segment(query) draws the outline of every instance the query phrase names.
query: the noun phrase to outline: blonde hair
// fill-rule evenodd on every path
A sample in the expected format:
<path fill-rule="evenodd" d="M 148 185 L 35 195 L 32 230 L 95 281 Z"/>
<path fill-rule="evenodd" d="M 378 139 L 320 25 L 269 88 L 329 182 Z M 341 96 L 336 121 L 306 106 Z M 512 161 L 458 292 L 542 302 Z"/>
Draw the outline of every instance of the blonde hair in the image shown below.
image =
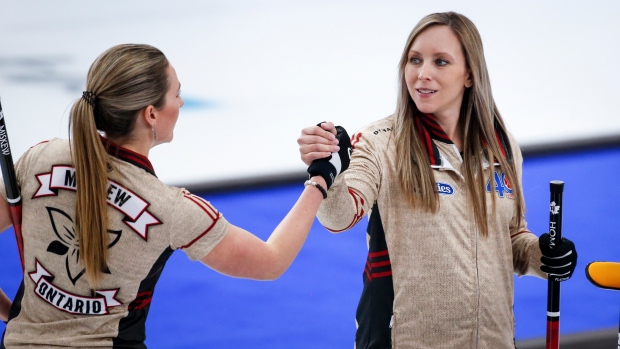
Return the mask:
<path fill-rule="evenodd" d="M 79 243 L 80 259 L 84 266 L 88 281 L 93 289 L 100 283 L 103 273 L 107 271 L 108 249 L 109 240 L 108 235 L 107 192 L 108 180 L 107 175 L 109 163 L 108 156 L 100 138 L 100 131 L 110 138 L 121 139 L 129 137 L 138 115 L 145 107 L 152 105 L 157 108 L 163 107 L 168 86 L 167 70 L 169 63 L 163 53 L 156 48 L 148 45 L 125 44 L 112 47 L 100 55 L 91 66 L 87 76 L 86 91 L 91 97 L 80 98 L 73 106 L 70 113 L 70 130 L 72 157 L 76 172 L 77 191 L 76 196 L 75 228 Z"/>
<path fill-rule="evenodd" d="M 430 14 L 423 18 L 413 29 L 409 36 L 399 64 L 399 87 L 395 122 L 396 166 L 399 184 L 402 188 L 408 202 L 413 206 L 419 205 L 432 212 L 438 212 L 439 202 L 434 176 L 427 153 L 417 132 L 414 120 L 415 115 L 420 114 L 408 91 L 405 80 L 405 68 L 408 62 L 408 51 L 418 35 L 431 26 L 444 25 L 449 27 L 459 39 L 465 57 L 467 68 L 471 75 L 473 85 L 465 91 L 460 112 L 458 127 L 462 128 L 464 137 L 463 150 L 464 174 L 476 222 L 483 236 L 488 236 L 487 210 L 483 167 L 484 159 L 479 155 L 486 153 L 489 164 L 490 185 L 493 189 L 495 184 L 493 164 L 496 160 L 511 182 L 519 223 L 524 211 L 524 201 L 514 161 L 508 161 L 502 154 L 502 148 L 496 136 L 496 131 L 506 134 L 506 127 L 492 97 L 490 81 L 484 56 L 482 41 L 477 28 L 466 16 L 452 12 Z M 492 196 L 494 211 L 495 209 L 495 196 Z M 486 150 L 481 142 L 485 142 Z M 506 147 L 511 147 L 507 142 Z"/>

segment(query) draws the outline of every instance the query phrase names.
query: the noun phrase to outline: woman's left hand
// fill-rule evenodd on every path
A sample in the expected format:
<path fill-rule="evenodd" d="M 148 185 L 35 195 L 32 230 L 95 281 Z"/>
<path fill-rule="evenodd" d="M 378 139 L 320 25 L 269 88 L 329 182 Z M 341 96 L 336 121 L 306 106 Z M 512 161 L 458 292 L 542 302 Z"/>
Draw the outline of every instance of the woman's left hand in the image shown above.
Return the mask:
<path fill-rule="evenodd" d="M 564 281 L 569 279 L 572 275 L 575 269 L 577 262 L 577 254 L 574 243 L 566 238 L 562 238 L 561 243 L 556 244 L 552 249 L 550 245 L 550 236 L 548 232 L 540 236 L 539 241 L 539 246 L 542 253 L 541 262 L 544 264 L 539 268 L 555 281 Z"/>

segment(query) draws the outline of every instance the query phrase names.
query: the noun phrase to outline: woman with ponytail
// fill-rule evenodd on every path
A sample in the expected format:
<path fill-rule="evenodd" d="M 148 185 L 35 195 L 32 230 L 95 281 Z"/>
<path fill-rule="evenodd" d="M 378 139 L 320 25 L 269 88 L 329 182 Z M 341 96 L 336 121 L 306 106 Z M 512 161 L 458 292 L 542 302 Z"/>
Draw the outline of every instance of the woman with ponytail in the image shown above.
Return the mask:
<path fill-rule="evenodd" d="M 275 280 L 287 269 L 302 247 L 324 195 L 325 180 L 319 176 L 312 177 L 295 205 L 266 242 L 246 231 L 229 223 L 219 211 L 208 202 L 184 189 L 166 186 L 158 178 L 148 157 L 151 147 L 170 141 L 182 106 L 181 85 L 174 69 L 161 51 L 151 46 L 128 44 L 112 47 L 100 55 L 91 66 L 86 81 L 86 89 L 73 106 L 70 115 L 70 140 L 54 139 L 31 147 L 15 165 L 23 199 L 24 277 L 20 290 L 12 303 L 0 348 L 70 347 L 81 348 L 145 348 L 145 323 L 155 286 L 166 262 L 173 251 L 182 250 L 193 260 L 199 260 L 216 271 L 235 277 L 263 280 Z M 11 225 L 6 200 L 0 200 L 0 229 L 4 230 Z M 0 317 L 5 320 L 8 300 L 0 296 Z"/>
<path fill-rule="evenodd" d="M 345 231 L 359 222 L 364 215 L 369 215 L 368 237 L 369 255 L 363 273 L 364 286 L 357 311 L 356 348 L 514 348 L 513 273 L 547 278 L 547 274 L 566 280 L 571 276 L 576 264 L 576 252 L 573 243 L 567 240 L 551 252 L 544 234 L 540 239 L 528 230 L 524 216 L 525 208 L 521 183 L 522 157 L 519 147 L 508 130 L 493 99 L 480 36 L 474 24 L 465 16 L 452 12 L 427 15 L 414 27 L 406 43 L 399 65 L 399 87 L 395 114 L 364 127 L 350 138 L 353 148 L 349 169 L 335 180 L 319 210 L 318 217 L 321 223 L 332 232 Z M 305 128 L 298 140 L 302 159 L 308 166 L 324 157 L 336 132 L 331 122 Z"/>

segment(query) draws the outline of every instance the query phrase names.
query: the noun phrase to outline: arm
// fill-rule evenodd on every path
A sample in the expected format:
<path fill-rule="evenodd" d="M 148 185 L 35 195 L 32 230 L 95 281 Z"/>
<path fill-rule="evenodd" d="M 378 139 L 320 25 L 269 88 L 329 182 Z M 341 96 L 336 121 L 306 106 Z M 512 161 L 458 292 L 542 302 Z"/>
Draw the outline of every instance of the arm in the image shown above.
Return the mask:
<path fill-rule="evenodd" d="M 539 246 L 538 237 L 524 227 L 523 230 L 511 234 L 512 247 L 513 253 L 513 261 L 514 271 L 518 276 L 526 275 L 530 275 L 545 279 L 547 278 L 547 274 L 546 274 L 540 270 L 541 263 L 540 259 L 542 255 Z M 524 216 L 521 221 L 524 221 Z"/>
<path fill-rule="evenodd" d="M 11 305 L 12 304 L 10 300 L 2 290 L 1 288 L 0 290 L 0 320 L 7 322 L 9 316 L 9 312 Z"/>
<path fill-rule="evenodd" d="M 328 230 L 333 233 L 339 233 L 347 230 L 355 226 L 369 211 L 371 207 L 368 200 L 357 191 L 349 186 L 346 179 L 347 172 L 338 178 L 328 192 L 328 197 L 321 205 L 317 213 L 317 217 L 320 223 Z"/>
<path fill-rule="evenodd" d="M 0 199 L 0 233 L 5 231 L 7 229 L 12 225 L 10 215 L 8 202 L 4 199 Z M 8 321 L 9 310 L 11 306 L 11 301 L 0 288 L 0 320 L 4 321 Z"/>
<path fill-rule="evenodd" d="M 0 233 L 4 232 L 7 229 L 11 226 L 12 226 L 12 223 L 10 215 L 9 205 L 5 198 L 3 196 L 1 200 L 0 198 Z M 0 190 L 4 190 L 4 185 L 3 187 L 2 185 Z"/>
<path fill-rule="evenodd" d="M 224 238 L 218 243 L 214 249 L 201 259 L 203 263 L 217 271 L 230 276 L 262 280 L 275 280 L 286 271 L 303 246 L 323 197 L 322 193 L 316 188 L 312 186 L 307 186 L 296 203 L 286 216 L 273 232 L 266 242 L 238 227 L 230 225 Z M 325 188 L 326 184 L 322 177 L 318 176 L 311 179 Z"/>
<path fill-rule="evenodd" d="M 6 229 L 12 225 L 10 217 L 9 208 L 8 203 L 4 200 L 0 199 L 0 232 L 4 232 Z M 11 302 L 4 292 L 0 288 L 0 320 L 4 321 L 8 321 L 9 311 L 11 306 Z"/>
<path fill-rule="evenodd" d="M 5 190 L 3 181 L 0 181 L 0 190 L 2 193 L 2 197 L 0 200 L 0 233 L 6 231 L 12 224 L 10 214 L 9 205 L 4 196 L 6 192 Z M 12 303 L 10 299 L 5 294 L 1 288 L 0 290 L 0 320 L 5 322 L 8 321 L 9 313 L 10 308 Z"/>
<path fill-rule="evenodd" d="M 511 236 L 513 255 L 514 271 L 519 275 L 533 275 L 544 279 L 548 279 L 550 275 L 555 281 L 566 281 L 571 277 L 575 269 L 577 261 L 577 252 L 573 242 L 565 238 L 563 238 L 561 243 L 553 248 L 549 247 L 549 233 L 544 233 L 538 238 L 528 230 L 526 226 L 525 217 L 522 217 L 521 224 L 517 227 L 516 218 L 511 223 Z M 519 167 L 517 169 L 519 180 L 521 183 L 521 168 L 522 160 L 520 152 L 518 152 L 517 163 Z"/>
<path fill-rule="evenodd" d="M 358 133 L 352 137 L 351 142 L 353 150 L 351 156 L 349 168 L 336 178 L 329 190 L 327 199 L 320 206 L 317 216 L 322 225 L 332 232 L 341 232 L 349 229 L 359 222 L 364 215 L 368 212 L 378 193 L 379 169 L 371 145 L 362 138 L 362 134 Z M 320 127 L 314 126 L 303 129 L 298 141 L 301 158 L 306 165 L 310 165 L 315 160 L 328 156 L 333 146 L 332 136 L 337 132 L 332 122 L 322 123 Z"/>
<path fill-rule="evenodd" d="M 528 230 L 526 218 L 521 216 L 520 224 L 518 225 L 516 214 L 510 224 L 510 230 L 512 246 L 514 271 L 518 276 L 527 275 L 531 275 L 546 279 L 548 275 L 540 270 L 541 263 L 540 259 L 542 255 L 538 242 L 538 237 Z M 522 179 L 522 164 L 523 160 L 521 151 L 510 134 L 510 141 L 514 154 L 514 158 L 518 180 L 523 192 Z"/>
<path fill-rule="evenodd" d="M 345 231 L 356 225 L 364 216 L 368 214 L 379 193 L 381 174 L 378 157 L 383 150 L 377 150 L 375 142 L 380 142 L 377 137 L 382 137 L 371 132 L 353 134 L 352 151 L 350 164 L 348 169 L 335 179 L 334 184 L 328 192 L 328 196 L 319 209 L 317 216 L 322 225 L 330 231 L 335 233 Z"/>

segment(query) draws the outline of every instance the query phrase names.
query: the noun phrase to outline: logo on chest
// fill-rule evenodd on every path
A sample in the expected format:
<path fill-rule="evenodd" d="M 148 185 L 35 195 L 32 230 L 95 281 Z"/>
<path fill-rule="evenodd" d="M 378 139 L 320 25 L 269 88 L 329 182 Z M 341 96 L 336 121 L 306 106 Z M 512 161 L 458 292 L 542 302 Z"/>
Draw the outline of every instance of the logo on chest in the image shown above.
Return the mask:
<path fill-rule="evenodd" d="M 500 198 L 507 198 L 514 199 L 513 188 L 510 182 L 504 172 L 500 172 L 494 171 L 494 186 L 495 184 L 494 190 Z M 486 192 L 491 194 L 491 182 L 489 177 L 486 186 Z"/>

